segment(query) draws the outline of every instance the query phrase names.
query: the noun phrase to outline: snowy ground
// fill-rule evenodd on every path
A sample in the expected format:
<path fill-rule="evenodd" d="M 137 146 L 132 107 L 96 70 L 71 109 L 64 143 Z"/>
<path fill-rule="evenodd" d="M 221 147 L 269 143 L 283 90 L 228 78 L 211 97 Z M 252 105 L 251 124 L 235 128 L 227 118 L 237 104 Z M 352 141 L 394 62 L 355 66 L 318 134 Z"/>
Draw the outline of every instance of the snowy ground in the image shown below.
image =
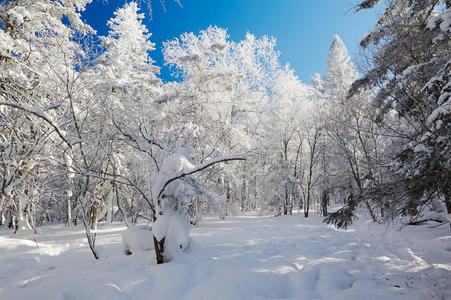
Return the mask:
<path fill-rule="evenodd" d="M 13 237 L 9 231 L 0 230 L 0 299 L 221 299 L 410 299 L 451 299 L 451 231 L 448 225 L 430 229 L 425 226 L 408 227 L 399 232 L 382 226 L 363 222 L 351 227 L 349 231 L 337 230 L 321 222 L 319 217 L 305 218 L 297 215 L 289 217 L 272 217 L 262 218 L 247 216 L 232 218 L 222 221 L 211 219 L 191 231 L 192 242 L 187 252 L 178 256 L 170 263 L 155 265 L 153 252 L 137 252 L 129 256 L 124 255 L 120 234 L 125 228 L 122 224 L 102 225 L 96 238 L 102 259 L 95 261 L 88 249 L 82 227 L 68 228 L 61 225 L 54 225 L 42 228 L 36 239 L 39 246 L 26 235 Z"/>

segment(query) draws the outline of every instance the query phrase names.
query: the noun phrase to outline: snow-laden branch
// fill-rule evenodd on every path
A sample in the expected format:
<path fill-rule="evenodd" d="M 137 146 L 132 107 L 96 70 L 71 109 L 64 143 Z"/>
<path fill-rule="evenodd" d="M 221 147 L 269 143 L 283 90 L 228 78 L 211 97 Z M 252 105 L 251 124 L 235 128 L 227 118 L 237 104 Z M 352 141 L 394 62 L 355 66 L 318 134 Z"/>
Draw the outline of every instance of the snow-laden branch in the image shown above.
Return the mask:
<path fill-rule="evenodd" d="M 0 102 L 0 106 L 7 106 L 21 110 L 34 115 L 42 119 L 51 126 L 62 140 L 63 142 L 67 144 L 69 148 L 72 148 L 73 143 L 69 142 L 60 130 L 57 125 L 54 124 L 50 119 L 40 108 L 36 106 L 30 109 L 17 104 L 16 103 Z"/>
<path fill-rule="evenodd" d="M 155 210 L 153 205 L 149 199 L 148 195 L 135 183 L 131 180 L 125 176 L 118 174 L 113 174 L 103 173 L 102 175 L 98 175 L 90 172 L 81 172 L 80 174 L 87 177 L 91 177 L 109 181 L 124 185 L 129 186 L 137 190 L 142 196 L 149 205 L 153 213 L 155 214 Z M 126 181 L 119 180 L 116 178 L 120 178 L 124 180 Z"/>
<path fill-rule="evenodd" d="M 193 168 L 189 171 L 180 173 L 166 180 L 164 184 L 163 184 L 158 192 L 153 194 L 154 199 L 154 202 L 158 199 L 160 198 L 164 191 L 167 186 L 174 181 L 201 171 L 215 164 L 217 164 L 223 162 L 241 160 L 245 160 L 247 159 L 241 156 L 225 156 L 223 157 L 217 158 L 201 164 Z"/>
<path fill-rule="evenodd" d="M 122 128 L 114 118 L 111 118 L 112 121 L 114 125 L 119 131 L 122 134 L 130 140 L 136 143 L 138 149 L 144 152 L 148 152 L 149 148 L 145 146 L 156 146 L 160 149 L 164 151 L 168 151 L 167 150 L 166 146 L 162 143 L 155 139 L 149 134 L 144 133 L 141 131 L 142 136 L 137 136 L 133 131 L 126 128 Z"/>

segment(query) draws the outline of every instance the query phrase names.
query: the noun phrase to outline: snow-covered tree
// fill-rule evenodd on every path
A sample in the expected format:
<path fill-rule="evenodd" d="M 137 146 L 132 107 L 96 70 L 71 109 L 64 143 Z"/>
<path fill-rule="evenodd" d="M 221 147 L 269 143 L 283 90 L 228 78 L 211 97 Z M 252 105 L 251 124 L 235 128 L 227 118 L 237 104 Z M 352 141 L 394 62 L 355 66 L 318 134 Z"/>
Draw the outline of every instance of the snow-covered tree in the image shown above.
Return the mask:
<path fill-rule="evenodd" d="M 127 98 L 133 102 L 145 101 L 145 99 L 140 99 L 145 91 L 146 96 L 155 98 L 158 94 L 158 87 L 161 81 L 157 76 L 159 73 L 159 68 L 154 65 L 153 59 L 149 56 L 149 52 L 155 50 L 155 44 L 148 39 L 152 36 L 142 22 L 144 14 L 138 13 L 139 9 L 136 2 L 130 2 L 119 8 L 114 13 L 115 17 L 109 20 L 107 24 L 110 29 L 106 37 L 101 37 L 102 46 L 105 50 L 98 59 L 98 73 L 106 93 L 127 93 L 129 97 L 124 97 L 123 102 Z M 118 103 L 113 103 L 119 107 L 126 104 Z"/>
<path fill-rule="evenodd" d="M 450 166 L 449 129 L 450 111 L 449 99 L 450 31 L 449 15 L 450 5 L 449 1 L 392 1 L 388 2 L 386 9 L 376 25 L 361 42 L 362 47 L 370 51 L 371 64 L 365 74 L 353 84 L 350 95 L 355 95 L 360 89 L 377 87 L 377 92 L 374 98 L 374 104 L 377 108 L 378 120 L 387 133 L 393 136 L 392 142 L 394 162 L 387 171 L 384 183 L 372 191 L 372 195 L 390 205 L 392 217 L 399 215 L 417 215 L 423 205 L 429 205 L 434 197 L 443 197 L 450 212 L 451 210 L 449 188 Z M 358 10 L 372 7 L 380 1 L 363 1 L 358 5 Z M 399 119 L 397 126 L 393 127 L 389 117 L 394 113 Z"/>
<path fill-rule="evenodd" d="M 252 149 L 252 137 L 255 133 L 265 105 L 268 101 L 269 86 L 278 67 L 278 53 L 274 49 L 276 40 L 266 37 L 258 39 L 249 33 L 244 40 L 237 43 L 229 41 L 227 31 L 217 27 L 210 27 L 197 34 L 185 33 L 178 39 L 167 42 L 163 51 L 167 63 L 174 67 L 176 74 L 182 77 L 183 81 L 168 93 L 165 106 L 168 110 L 166 119 L 178 121 L 180 132 L 176 134 L 172 131 L 172 136 L 180 138 L 189 136 L 193 155 L 200 155 L 200 161 L 231 152 L 246 153 Z M 238 170 L 229 170 L 217 178 L 211 178 L 215 184 L 218 194 L 223 194 L 226 202 L 224 206 L 244 206 L 245 199 L 239 195 L 242 190 L 246 196 L 247 178 Z M 232 177 L 232 173 L 240 175 Z M 218 185 L 218 179 L 222 184 Z"/>
<path fill-rule="evenodd" d="M 268 159 L 271 167 L 267 176 L 273 180 L 271 199 L 268 199 L 277 210 L 277 214 L 284 213 L 282 214 L 292 213 L 293 208 L 303 202 L 300 191 L 304 182 L 302 175 L 306 173 L 303 167 L 303 154 L 306 149 L 304 144 L 305 140 L 305 129 L 309 123 L 308 116 L 311 112 L 311 89 L 302 83 L 294 74 L 294 70 L 287 66 L 283 69 L 278 71 L 276 78 L 271 88 L 271 102 L 268 108 L 269 117 L 263 119 L 263 123 L 262 134 L 264 134 L 264 152 Z"/>
<path fill-rule="evenodd" d="M 352 84 L 358 77 L 354 64 L 352 62 L 345 45 L 338 35 L 334 35 L 329 52 L 329 59 L 327 63 L 327 70 L 326 68 L 327 76 L 323 80 L 323 86 L 332 105 L 333 102 L 337 103 L 345 101 L 349 89 Z"/>
<path fill-rule="evenodd" d="M 20 182 L 22 187 L 26 186 L 25 178 L 30 182 L 36 182 L 43 151 L 55 137 L 67 147 L 72 146 L 60 126 L 64 121 L 56 111 L 61 105 L 61 86 L 55 85 L 62 73 L 66 74 L 71 73 L 73 66 L 70 62 L 79 57 L 83 52 L 76 41 L 76 35 L 88 32 L 90 28 L 81 21 L 79 12 L 83 10 L 89 1 L 80 0 L 61 3 L 45 1 L 10 1 L 2 2 L 0 8 L 0 79 L 2 83 L 0 89 L 0 116 L 3 128 L 1 140 L 3 150 L 1 154 L 3 162 L 1 177 L 1 193 L 0 214 L 8 200 L 12 208 L 16 207 L 20 221 L 24 205 L 23 201 L 31 195 L 30 190 L 19 191 L 15 186 Z M 13 200 L 18 197 L 19 203 Z"/>

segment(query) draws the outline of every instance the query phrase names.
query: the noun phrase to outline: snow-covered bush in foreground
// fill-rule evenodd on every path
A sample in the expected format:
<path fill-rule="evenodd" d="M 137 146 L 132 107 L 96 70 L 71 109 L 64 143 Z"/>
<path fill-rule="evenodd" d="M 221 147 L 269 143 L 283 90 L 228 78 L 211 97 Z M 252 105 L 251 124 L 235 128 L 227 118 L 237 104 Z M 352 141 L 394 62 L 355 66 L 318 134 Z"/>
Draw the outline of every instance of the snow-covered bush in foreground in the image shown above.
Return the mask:
<path fill-rule="evenodd" d="M 171 245 L 171 242 L 167 243 L 166 237 L 175 239 L 180 249 L 184 250 L 189 243 L 188 228 L 189 224 L 186 217 L 186 202 L 190 194 L 201 190 L 205 190 L 193 175 L 202 171 L 218 163 L 236 160 L 243 160 L 244 158 L 233 156 L 219 158 L 208 161 L 196 166 L 190 163 L 185 155 L 181 153 L 174 153 L 167 156 L 162 163 L 161 169 L 152 176 L 152 195 L 153 205 L 155 213 L 153 217 L 153 238 L 156 257 L 158 265 L 168 259 L 167 255 L 171 254 L 166 251 L 166 244 Z"/>
<path fill-rule="evenodd" d="M 167 232 L 167 236 L 165 244 L 165 248 L 169 255 L 168 259 L 171 259 L 176 251 L 185 251 L 189 245 L 190 240 L 189 233 L 189 222 L 183 216 L 173 213 L 175 214 L 161 216 L 154 224 L 154 228 L 158 228 L 160 230 L 154 232 L 151 228 L 145 225 L 130 226 L 129 228 L 124 231 L 122 238 L 123 245 L 126 253 L 131 254 L 137 251 L 148 251 L 154 249 L 153 235 L 154 235 L 161 240 L 163 232 Z M 175 244 L 177 249 L 173 250 Z"/>

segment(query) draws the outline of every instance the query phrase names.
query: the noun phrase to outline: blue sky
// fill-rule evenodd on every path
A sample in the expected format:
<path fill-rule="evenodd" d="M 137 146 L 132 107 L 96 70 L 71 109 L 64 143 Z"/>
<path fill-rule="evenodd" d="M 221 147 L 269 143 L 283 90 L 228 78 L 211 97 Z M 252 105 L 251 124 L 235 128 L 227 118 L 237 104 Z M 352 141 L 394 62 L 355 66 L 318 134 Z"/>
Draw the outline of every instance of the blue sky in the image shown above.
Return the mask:
<path fill-rule="evenodd" d="M 162 42 L 178 36 L 184 32 L 197 32 L 211 25 L 228 28 L 231 39 L 237 41 L 243 39 L 247 30 L 259 37 L 263 35 L 273 35 L 277 40 L 277 48 L 281 53 L 281 64 L 289 63 L 296 71 L 296 75 L 304 82 L 309 83 L 311 76 L 316 72 L 324 75 L 328 56 L 329 47 L 334 34 L 338 34 L 343 40 L 352 56 L 356 57 L 358 53 L 358 43 L 364 34 L 374 26 L 377 16 L 374 10 L 365 11 L 355 14 L 352 9 L 358 0 L 316 0 L 312 1 L 302 0 L 181 0 L 183 7 L 181 7 L 172 0 L 165 0 L 166 13 L 158 0 L 153 0 L 152 9 L 152 19 L 149 18 L 146 3 L 141 3 L 142 10 L 147 16 L 145 23 L 152 34 L 151 41 L 156 43 L 156 51 L 150 54 L 159 66 L 163 66 L 161 51 Z M 123 5 L 124 0 L 113 0 L 105 1 L 97 0 L 87 6 L 87 10 L 82 17 L 101 35 L 107 34 L 106 22 L 113 16 L 113 11 L 118 7 Z M 162 76 L 164 81 L 170 80 L 170 71 L 166 68 L 162 68 Z"/>

